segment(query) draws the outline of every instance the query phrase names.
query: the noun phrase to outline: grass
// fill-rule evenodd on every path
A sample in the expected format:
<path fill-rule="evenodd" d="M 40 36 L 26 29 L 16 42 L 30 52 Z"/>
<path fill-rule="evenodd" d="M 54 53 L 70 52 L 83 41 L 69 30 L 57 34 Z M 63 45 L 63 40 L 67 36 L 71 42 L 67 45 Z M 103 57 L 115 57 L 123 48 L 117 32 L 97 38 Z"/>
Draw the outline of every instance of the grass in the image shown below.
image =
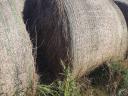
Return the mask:
<path fill-rule="evenodd" d="M 128 96 L 128 69 L 123 66 L 120 65 L 122 64 L 117 63 L 113 63 L 111 67 L 112 71 L 113 78 L 114 76 L 116 80 L 114 81 L 118 82 L 116 86 L 117 86 L 116 91 L 116 95 L 119 96 Z"/>
<path fill-rule="evenodd" d="M 62 74 L 65 78 L 63 81 L 59 80 L 54 81 L 52 84 L 48 85 L 43 85 L 45 84 L 38 85 L 37 90 L 37 96 L 81 96 L 80 89 L 77 85 L 78 85 L 78 84 L 75 79 L 73 79 L 71 75 L 71 71 L 69 67 L 68 68 L 64 67 L 64 73 Z"/>
<path fill-rule="evenodd" d="M 67 68 L 64 67 L 64 73 L 62 75 L 65 77 L 63 81 L 59 80 L 54 81 L 54 82 L 49 85 L 41 84 L 38 85 L 37 90 L 37 95 L 35 96 L 128 96 L 128 69 L 125 68 L 120 64 L 116 62 L 115 63 L 111 62 L 113 63 L 109 64 L 107 71 L 104 71 L 103 73 L 104 68 L 102 67 L 98 69 L 91 73 L 90 77 L 88 76 L 83 79 L 81 78 L 79 83 L 79 81 L 72 78 L 71 71 L 69 67 Z M 92 79 L 93 77 L 93 81 Z M 108 82 L 105 82 L 106 81 Z"/>

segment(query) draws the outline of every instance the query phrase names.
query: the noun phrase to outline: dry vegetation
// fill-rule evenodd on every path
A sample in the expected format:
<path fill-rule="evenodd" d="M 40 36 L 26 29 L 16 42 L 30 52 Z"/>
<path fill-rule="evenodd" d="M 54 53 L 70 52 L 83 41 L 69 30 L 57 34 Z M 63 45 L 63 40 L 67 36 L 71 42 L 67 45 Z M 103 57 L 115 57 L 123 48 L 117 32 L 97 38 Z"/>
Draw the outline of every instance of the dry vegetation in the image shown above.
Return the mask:
<path fill-rule="evenodd" d="M 105 65 L 101 66 L 93 71 L 90 75 L 87 76 L 82 78 L 81 79 L 76 81 L 76 80 L 72 78 L 70 69 L 69 68 L 65 68 L 64 74 L 63 74 L 65 77 L 64 81 L 57 80 L 51 84 L 50 85 L 40 84 L 38 85 L 37 90 L 37 96 L 128 96 L 128 69 L 125 68 L 120 64 L 116 62 L 110 62 L 112 63 L 108 65 L 110 66 Z"/>

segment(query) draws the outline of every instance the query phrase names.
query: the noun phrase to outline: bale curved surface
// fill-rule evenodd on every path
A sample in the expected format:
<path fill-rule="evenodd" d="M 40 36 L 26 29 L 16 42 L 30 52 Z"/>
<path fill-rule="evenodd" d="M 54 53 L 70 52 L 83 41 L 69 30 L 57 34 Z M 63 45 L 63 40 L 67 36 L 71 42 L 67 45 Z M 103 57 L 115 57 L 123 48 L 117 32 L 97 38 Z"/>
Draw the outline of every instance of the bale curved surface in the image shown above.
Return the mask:
<path fill-rule="evenodd" d="M 34 76 L 35 76 L 34 60 L 32 54 L 32 48 L 29 36 L 25 29 L 25 26 L 22 20 L 22 17 L 21 10 L 23 10 L 23 4 L 24 4 L 23 0 L 0 0 L 0 96 L 25 96 L 26 93 L 28 89 L 33 86 L 33 82 L 35 82 Z"/>
<path fill-rule="evenodd" d="M 105 1 L 99 0 L 88 0 L 79 2 L 78 0 L 75 0 L 76 3 L 74 4 L 72 0 L 69 2 L 66 0 L 67 8 L 67 9 L 70 8 L 69 13 L 69 20 L 71 23 L 73 41 L 73 45 L 72 50 L 74 55 L 72 56 L 74 57 L 73 64 L 73 72 L 74 76 L 78 76 L 77 75 L 81 76 L 85 73 L 90 71 L 99 65 L 106 61 L 113 60 L 119 60 L 123 59 L 123 58 L 126 53 L 128 41 L 128 35 L 126 25 L 123 16 L 117 6 L 112 1 L 108 0 L 103 0 Z"/>
<path fill-rule="evenodd" d="M 26 1 L 23 14 L 24 14 L 24 21 L 26 25 L 28 32 L 29 32 L 34 46 L 36 45 L 35 41 L 36 41 L 37 38 L 37 47 L 38 47 L 37 52 L 37 64 L 39 63 L 40 70 L 42 70 L 40 66 L 44 65 L 50 67 L 52 71 L 52 76 L 54 71 L 58 71 L 58 66 L 61 62 L 61 59 L 64 63 L 69 64 L 71 64 L 72 68 L 72 73 L 74 77 L 78 77 L 82 76 L 86 74 L 104 62 L 112 60 L 123 60 L 125 57 L 127 49 L 128 43 L 128 34 L 125 21 L 123 16 L 121 12 L 117 6 L 115 5 L 113 0 L 51 0 L 26 0 Z"/>

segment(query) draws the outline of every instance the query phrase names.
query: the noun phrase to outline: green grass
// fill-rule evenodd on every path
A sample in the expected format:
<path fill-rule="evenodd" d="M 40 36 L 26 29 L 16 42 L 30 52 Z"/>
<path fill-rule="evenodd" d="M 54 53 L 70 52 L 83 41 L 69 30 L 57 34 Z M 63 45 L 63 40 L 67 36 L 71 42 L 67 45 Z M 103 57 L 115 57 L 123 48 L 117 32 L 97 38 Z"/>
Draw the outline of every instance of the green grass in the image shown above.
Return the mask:
<path fill-rule="evenodd" d="M 72 78 L 70 68 L 68 67 L 69 68 L 64 67 L 64 73 L 62 74 L 65 78 L 63 81 L 59 80 L 54 81 L 52 84 L 48 85 L 42 85 L 44 84 L 38 85 L 37 90 L 37 96 L 81 96 L 80 89 L 79 87 L 78 89 L 78 83 Z"/>
<path fill-rule="evenodd" d="M 119 77 L 115 78 L 116 80 L 115 81 L 119 83 L 117 83 L 118 85 L 117 84 L 116 95 L 119 96 L 128 96 L 128 69 L 123 66 L 119 63 L 112 63 L 111 67 L 112 71 L 113 76 L 114 75 L 117 75 Z M 117 74 L 114 74 L 115 73 Z"/>
<path fill-rule="evenodd" d="M 128 88 L 128 69 L 125 68 L 120 64 L 116 62 L 114 63 L 112 62 L 109 67 L 109 73 L 105 73 L 101 72 L 101 69 L 95 69 L 97 70 L 93 72 L 96 73 L 91 77 L 95 80 L 95 84 L 87 82 L 85 82 L 91 78 L 82 79 L 78 80 L 82 82 L 79 82 L 72 78 L 71 71 L 69 67 L 67 69 L 64 65 L 64 73 L 62 75 L 65 77 L 63 81 L 59 80 L 54 81 L 54 82 L 49 85 L 41 84 L 38 85 L 37 90 L 37 95 L 35 96 L 128 96 L 128 92 L 127 94 Z M 105 76 L 109 76 L 109 78 L 103 77 Z M 108 81 L 106 84 L 106 82 L 104 83 L 105 80 Z M 103 78 L 104 80 L 102 83 Z M 100 79 L 97 79 L 98 78 Z M 102 81 L 99 81 L 100 80 Z"/>

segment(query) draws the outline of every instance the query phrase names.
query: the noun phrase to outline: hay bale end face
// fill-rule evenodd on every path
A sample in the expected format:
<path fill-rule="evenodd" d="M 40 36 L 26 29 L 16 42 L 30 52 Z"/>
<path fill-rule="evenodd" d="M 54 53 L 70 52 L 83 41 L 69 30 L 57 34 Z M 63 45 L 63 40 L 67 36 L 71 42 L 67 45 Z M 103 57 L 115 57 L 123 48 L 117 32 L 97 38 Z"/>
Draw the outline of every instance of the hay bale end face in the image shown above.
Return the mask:
<path fill-rule="evenodd" d="M 22 15 L 21 10 L 23 10 L 23 6 L 24 2 L 21 0 L 0 0 L 0 96 L 25 96 L 26 92 L 34 86 L 33 84 L 35 81 L 35 75 L 34 60 L 32 54 L 32 46 L 30 41 L 29 36 L 25 29 L 25 26 L 22 20 Z"/>

